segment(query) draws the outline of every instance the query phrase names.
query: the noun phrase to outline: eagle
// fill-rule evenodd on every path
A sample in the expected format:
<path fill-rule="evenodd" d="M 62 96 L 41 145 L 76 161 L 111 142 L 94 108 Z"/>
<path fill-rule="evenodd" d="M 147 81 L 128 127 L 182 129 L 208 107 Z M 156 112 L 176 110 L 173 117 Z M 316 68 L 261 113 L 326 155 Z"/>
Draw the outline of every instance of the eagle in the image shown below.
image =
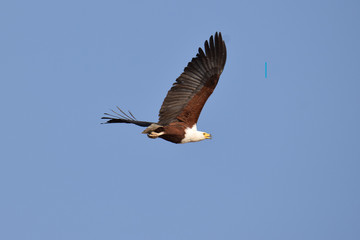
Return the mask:
<path fill-rule="evenodd" d="M 131 112 L 127 114 L 118 107 L 119 112 L 111 110 L 114 114 L 105 113 L 106 116 L 101 118 L 106 120 L 105 124 L 116 123 L 126 123 L 133 124 L 146 128 L 142 133 L 153 139 L 160 138 L 178 144 L 201 141 L 207 139 L 211 139 L 211 134 L 197 130 L 197 122 L 200 114 L 206 102 L 216 87 L 226 62 L 226 47 L 220 32 L 216 32 L 215 35 L 210 37 L 204 44 L 204 50 L 200 47 L 196 56 L 188 63 L 183 72 L 175 81 L 164 100 L 160 109 L 158 122 L 138 121 Z"/>

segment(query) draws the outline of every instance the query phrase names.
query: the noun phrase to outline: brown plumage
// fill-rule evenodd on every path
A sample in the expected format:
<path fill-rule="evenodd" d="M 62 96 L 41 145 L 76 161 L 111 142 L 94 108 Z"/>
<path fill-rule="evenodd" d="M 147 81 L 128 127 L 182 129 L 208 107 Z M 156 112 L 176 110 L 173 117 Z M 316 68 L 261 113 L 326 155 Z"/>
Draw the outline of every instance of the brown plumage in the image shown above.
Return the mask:
<path fill-rule="evenodd" d="M 215 37 L 211 36 L 209 41 L 205 41 L 204 46 L 205 52 L 200 48 L 195 58 L 192 59 L 185 68 L 183 73 L 176 79 L 176 81 L 168 92 L 164 100 L 159 113 L 159 119 L 158 123 L 139 121 L 129 112 L 130 116 L 118 108 L 120 113 L 115 112 L 118 116 L 107 114 L 110 117 L 102 117 L 109 120 L 105 123 L 130 123 L 148 128 L 143 131 L 151 138 L 155 138 L 159 137 L 171 142 L 180 143 L 199 141 L 206 138 L 210 138 L 210 134 L 197 131 L 196 126 L 201 111 L 207 100 L 214 90 L 217 84 L 224 67 L 226 60 L 226 47 L 221 35 L 221 33 L 216 33 Z"/>

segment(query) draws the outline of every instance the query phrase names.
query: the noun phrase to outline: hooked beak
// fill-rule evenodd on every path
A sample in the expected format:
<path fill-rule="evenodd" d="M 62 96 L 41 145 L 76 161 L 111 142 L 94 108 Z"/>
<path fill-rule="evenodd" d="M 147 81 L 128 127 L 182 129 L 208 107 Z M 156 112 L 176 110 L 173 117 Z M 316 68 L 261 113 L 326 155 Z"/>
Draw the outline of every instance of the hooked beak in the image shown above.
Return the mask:
<path fill-rule="evenodd" d="M 211 139 L 212 138 L 211 134 L 208 133 L 204 133 L 205 139 Z"/>

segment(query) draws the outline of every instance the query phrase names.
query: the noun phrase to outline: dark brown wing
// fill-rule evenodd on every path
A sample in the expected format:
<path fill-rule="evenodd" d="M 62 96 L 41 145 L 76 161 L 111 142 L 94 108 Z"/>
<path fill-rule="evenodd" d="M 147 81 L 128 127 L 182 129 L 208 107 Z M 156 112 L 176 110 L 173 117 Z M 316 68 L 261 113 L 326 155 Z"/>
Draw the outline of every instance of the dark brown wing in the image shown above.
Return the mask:
<path fill-rule="evenodd" d="M 204 42 L 205 53 L 200 47 L 198 53 L 187 66 L 182 74 L 178 77 L 164 100 L 159 113 L 159 125 L 166 125 L 172 122 L 177 121 L 185 122 L 191 126 L 196 123 L 202 109 L 208 98 L 212 93 L 216 86 L 225 64 L 226 60 L 226 47 L 221 35 L 221 33 L 216 33 L 214 39 L 212 35 L 209 40 Z"/>

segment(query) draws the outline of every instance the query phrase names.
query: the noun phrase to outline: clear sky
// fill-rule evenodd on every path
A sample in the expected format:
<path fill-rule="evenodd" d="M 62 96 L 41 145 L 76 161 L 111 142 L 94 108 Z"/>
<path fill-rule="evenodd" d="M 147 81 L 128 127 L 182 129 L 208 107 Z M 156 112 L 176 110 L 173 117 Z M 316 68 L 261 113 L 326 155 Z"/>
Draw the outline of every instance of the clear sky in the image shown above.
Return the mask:
<path fill-rule="evenodd" d="M 0 105 L 1 109 L 0 140 L 0 239 L 13 240 L 95 240 L 99 239 L 154 240 L 244 239 L 249 240 L 313 240 L 325 239 L 360 240 L 360 79 L 359 75 L 360 37 L 360 1 L 188 1 L 13 1 L 0 2 Z M 198 129 L 213 134 L 213 139 L 182 145 L 176 145 L 160 139 L 152 140 L 141 134 L 142 128 L 126 124 L 100 125 L 102 114 L 117 105 L 132 111 L 139 120 L 156 121 L 161 103 L 172 84 L 205 41 L 217 31 L 221 31 L 228 50 L 227 62 L 217 88 L 207 103 L 199 120 Z M 265 79 L 265 61 L 269 70 Z"/>

